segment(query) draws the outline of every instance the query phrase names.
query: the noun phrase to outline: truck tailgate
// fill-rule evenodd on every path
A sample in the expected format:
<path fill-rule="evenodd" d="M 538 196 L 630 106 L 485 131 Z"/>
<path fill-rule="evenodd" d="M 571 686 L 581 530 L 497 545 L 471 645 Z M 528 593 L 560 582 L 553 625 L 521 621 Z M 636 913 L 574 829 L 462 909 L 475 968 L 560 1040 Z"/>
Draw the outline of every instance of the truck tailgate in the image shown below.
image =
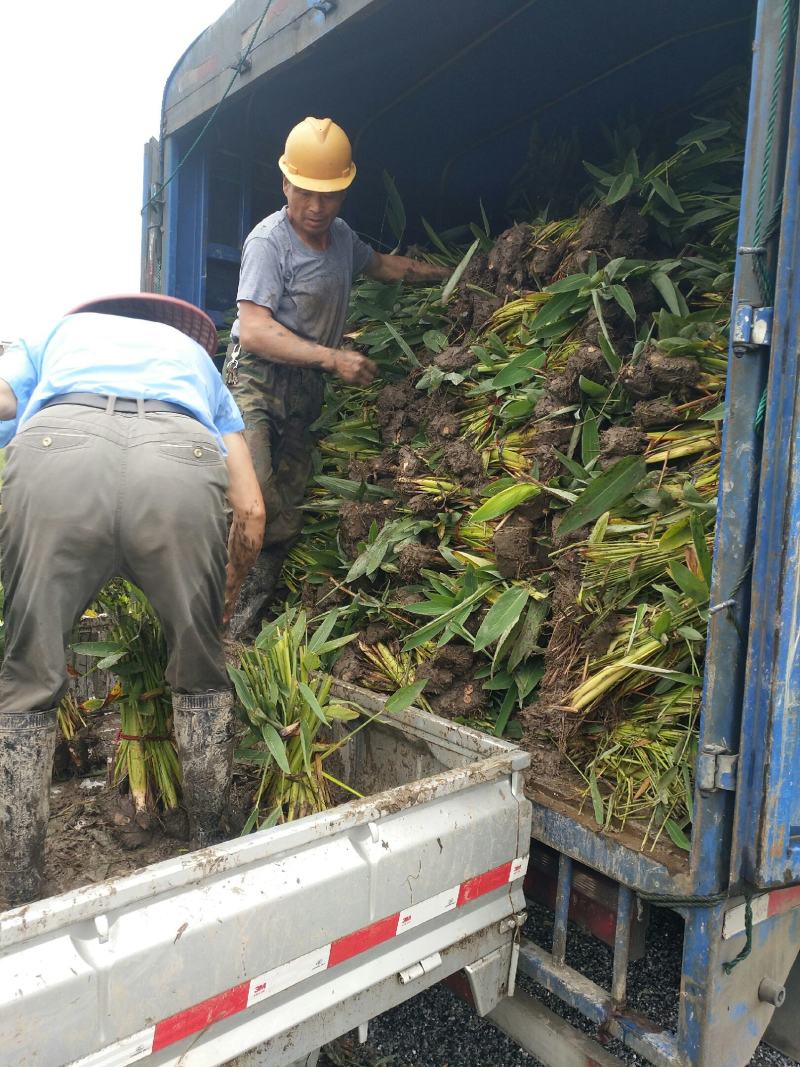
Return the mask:
<path fill-rule="evenodd" d="M 117 1067 L 149 1058 L 152 1064 L 214 1065 L 268 1042 L 270 1064 L 280 1067 L 460 968 L 488 957 L 503 965 L 494 1002 L 505 991 L 509 978 L 530 834 L 530 807 L 522 792 L 521 774 L 528 757 L 509 745 L 412 709 L 393 720 L 376 720 L 345 748 L 350 781 L 390 789 L 315 816 L 144 868 L 130 876 L 31 904 L 0 917 L 0 1046 L 15 1065 Z M 380 703 L 373 695 L 347 686 L 341 693 L 372 709 Z M 427 777 L 399 784 L 398 776 L 422 768 Z"/>

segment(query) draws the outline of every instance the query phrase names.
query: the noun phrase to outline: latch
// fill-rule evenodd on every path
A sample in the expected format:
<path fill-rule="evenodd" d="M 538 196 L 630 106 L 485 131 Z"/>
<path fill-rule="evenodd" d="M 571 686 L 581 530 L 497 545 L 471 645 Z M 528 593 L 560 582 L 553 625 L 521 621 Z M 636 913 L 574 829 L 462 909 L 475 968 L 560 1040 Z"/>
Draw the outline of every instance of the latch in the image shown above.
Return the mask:
<path fill-rule="evenodd" d="M 746 304 L 738 304 L 734 316 L 732 340 L 734 353 L 738 356 L 763 348 L 768 348 L 771 343 L 773 316 L 773 308 L 768 306 L 762 307 L 756 307 Z"/>
<path fill-rule="evenodd" d="M 733 754 L 725 751 L 719 747 L 708 745 L 698 755 L 696 763 L 696 779 L 698 787 L 702 792 L 708 793 L 721 790 L 730 791 L 735 791 L 736 787 L 738 760 L 738 754 Z"/>
<path fill-rule="evenodd" d="M 401 984 L 407 984 L 438 968 L 442 965 L 442 958 L 440 952 L 435 952 L 408 968 L 398 973 L 398 977 Z"/>

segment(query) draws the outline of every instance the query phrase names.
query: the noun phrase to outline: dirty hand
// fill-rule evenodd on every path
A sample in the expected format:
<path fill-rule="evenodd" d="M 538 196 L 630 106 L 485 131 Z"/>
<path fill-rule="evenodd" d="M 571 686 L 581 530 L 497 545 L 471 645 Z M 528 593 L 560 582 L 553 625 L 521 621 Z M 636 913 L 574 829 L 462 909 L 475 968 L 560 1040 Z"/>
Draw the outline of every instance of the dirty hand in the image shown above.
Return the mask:
<path fill-rule="evenodd" d="M 367 386 L 373 381 L 378 369 L 376 363 L 354 350 L 345 349 L 334 351 L 330 369 L 349 385 Z"/>

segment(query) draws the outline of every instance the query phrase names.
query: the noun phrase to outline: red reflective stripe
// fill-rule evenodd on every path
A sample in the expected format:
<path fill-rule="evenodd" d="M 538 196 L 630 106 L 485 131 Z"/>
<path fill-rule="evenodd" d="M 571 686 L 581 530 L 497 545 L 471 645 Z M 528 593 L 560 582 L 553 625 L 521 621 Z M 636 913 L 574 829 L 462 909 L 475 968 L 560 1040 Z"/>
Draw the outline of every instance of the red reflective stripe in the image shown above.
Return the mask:
<path fill-rule="evenodd" d="M 152 1050 L 155 1052 L 199 1031 L 220 1020 L 243 1010 L 247 1005 L 250 982 L 248 981 L 195 1005 L 156 1024 Z"/>
<path fill-rule="evenodd" d="M 461 908 L 464 904 L 503 886 L 508 884 L 511 872 L 512 862 L 510 861 L 491 870 L 466 881 L 461 885 L 458 898 L 457 906 Z"/>
<path fill-rule="evenodd" d="M 400 912 L 392 915 L 333 942 L 331 946 L 328 968 L 333 967 L 342 962 L 383 942 L 396 936 Z"/>
<path fill-rule="evenodd" d="M 800 886 L 795 886 L 783 890 L 771 892 L 769 896 L 767 917 L 786 912 L 800 905 Z"/>

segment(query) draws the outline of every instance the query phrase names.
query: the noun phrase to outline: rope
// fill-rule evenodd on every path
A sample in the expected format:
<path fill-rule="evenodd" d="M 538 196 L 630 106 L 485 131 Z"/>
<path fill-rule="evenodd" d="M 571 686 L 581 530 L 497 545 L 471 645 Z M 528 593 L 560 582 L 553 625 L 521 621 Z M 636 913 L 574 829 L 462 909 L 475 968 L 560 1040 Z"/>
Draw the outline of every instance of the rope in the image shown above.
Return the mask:
<path fill-rule="evenodd" d="M 736 957 L 731 961 L 723 963 L 723 969 L 726 975 L 730 975 L 737 965 L 750 955 L 752 947 L 752 899 L 748 894 L 745 899 L 745 913 L 744 918 L 746 939 L 743 947 Z"/>
<path fill-rule="evenodd" d="M 722 893 L 709 895 L 687 896 L 675 896 L 659 894 L 652 894 L 637 892 L 637 896 L 642 900 L 657 907 L 712 907 L 721 903 L 728 899 L 728 894 Z"/>
<path fill-rule="evenodd" d="M 703 896 L 694 896 L 686 897 L 649 894 L 638 892 L 639 899 L 658 907 L 713 907 L 729 899 L 728 894 L 722 893 Z M 744 921 L 745 931 L 745 943 L 740 951 L 734 959 L 723 963 L 722 967 L 726 975 L 730 975 L 737 966 L 752 953 L 752 931 L 753 925 L 752 894 L 746 892 Z"/>
<path fill-rule="evenodd" d="M 766 227 L 762 228 L 772 164 L 772 159 L 776 121 L 783 80 L 786 55 L 786 44 L 793 18 L 794 0 L 784 0 L 770 104 L 764 150 L 764 164 L 762 168 L 754 227 L 753 245 L 760 246 L 777 233 L 778 221 L 775 217 L 775 211 L 780 217 L 780 200 L 775 206 Z M 764 304 L 771 305 L 774 299 L 774 282 L 768 273 L 765 258 L 762 254 L 755 254 L 754 259 L 754 270 Z"/>
<path fill-rule="evenodd" d="M 169 176 L 146 201 L 141 210 L 140 214 L 144 214 L 151 204 L 158 200 L 193 153 L 214 121 L 223 103 L 230 93 L 237 79 L 245 68 L 246 62 L 254 48 L 256 37 L 274 0 L 268 0 L 258 21 L 248 44 L 235 66 L 233 75 L 228 85 L 208 119 L 189 148 Z"/>

